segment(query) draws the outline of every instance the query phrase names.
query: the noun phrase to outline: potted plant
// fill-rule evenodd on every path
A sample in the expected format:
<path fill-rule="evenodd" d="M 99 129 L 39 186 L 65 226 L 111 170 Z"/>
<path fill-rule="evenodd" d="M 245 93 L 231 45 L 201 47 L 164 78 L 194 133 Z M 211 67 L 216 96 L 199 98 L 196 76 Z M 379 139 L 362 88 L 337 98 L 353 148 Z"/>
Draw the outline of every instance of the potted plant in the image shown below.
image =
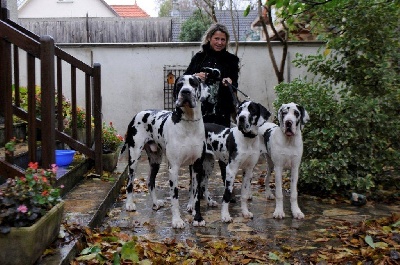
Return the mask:
<path fill-rule="evenodd" d="M 83 143 L 86 144 L 86 113 L 84 109 L 78 106 L 76 110 L 77 139 L 78 140 Z M 67 100 L 65 99 L 63 103 L 64 115 L 64 122 L 65 132 L 71 135 L 72 134 L 71 130 L 72 112 L 72 108 L 71 103 Z M 93 127 L 93 117 L 92 116 L 90 122 L 92 129 Z M 93 130 L 91 131 L 92 137 L 92 141 L 94 141 L 94 132 Z"/>
<path fill-rule="evenodd" d="M 103 161 L 103 169 L 107 171 L 112 172 L 116 166 L 118 161 L 119 154 L 121 150 L 124 139 L 120 134 L 119 136 L 111 121 L 108 125 L 103 121 L 102 136 L 102 147 L 103 153 L 102 157 Z"/>
<path fill-rule="evenodd" d="M 53 186 L 55 182 L 57 166 L 53 165 L 51 169 L 42 169 L 38 168 L 38 163 L 29 163 L 29 167 L 26 171 L 24 176 L 8 179 L 5 185 L 0 190 L 0 264 L 33 264 L 42 254 L 47 247 L 58 235 L 62 218 L 64 203 L 61 199 L 60 194 L 60 189 Z"/>
<path fill-rule="evenodd" d="M 5 153 L 6 161 L 10 162 L 8 163 L 13 163 L 14 159 L 14 153 L 16 149 L 16 146 L 17 142 L 16 137 L 13 137 L 10 141 L 5 144 Z"/>

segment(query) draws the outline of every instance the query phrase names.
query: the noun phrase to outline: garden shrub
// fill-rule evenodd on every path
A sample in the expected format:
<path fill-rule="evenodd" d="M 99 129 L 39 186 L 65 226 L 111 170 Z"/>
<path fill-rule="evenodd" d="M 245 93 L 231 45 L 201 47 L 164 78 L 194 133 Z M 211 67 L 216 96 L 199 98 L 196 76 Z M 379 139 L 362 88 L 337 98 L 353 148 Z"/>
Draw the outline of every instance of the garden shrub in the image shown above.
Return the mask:
<path fill-rule="evenodd" d="M 299 189 L 303 192 L 316 193 L 336 193 L 349 190 L 363 192 L 370 190 L 386 171 L 400 166 L 400 156 L 398 140 L 398 134 L 400 127 L 400 121 L 396 115 L 398 111 L 399 93 L 398 89 L 394 89 L 389 93 L 381 97 L 344 96 L 340 97 L 330 86 L 319 83 L 313 83 L 306 80 L 297 79 L 290 83 L 282 83 L 276 87 L 277 98 L 273 105 L 277 110 L 282 103 L 295 102 L 305 107 L 310 116 L 310 121 L 305 127 L 303 133 L 304 148 L 299 185 Z"/>

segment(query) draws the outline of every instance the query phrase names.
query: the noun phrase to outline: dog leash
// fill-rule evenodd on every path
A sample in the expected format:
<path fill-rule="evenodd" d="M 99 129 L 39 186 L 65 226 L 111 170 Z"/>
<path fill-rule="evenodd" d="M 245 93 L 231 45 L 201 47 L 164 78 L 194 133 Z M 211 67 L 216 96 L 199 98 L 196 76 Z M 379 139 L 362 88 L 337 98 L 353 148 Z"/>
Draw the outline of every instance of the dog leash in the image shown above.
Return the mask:
<path fill-rule="evenodd" d="M 226 84 L 229 88 L 233 98 L 234 104 L 237 108 L 239 101 L 236 95 L 233 91 L 235 88 L 236 90 L 236 91 L 240 92 L 244 97 L 251 101 L 255 102 L 257 102 L 252 99 L 246 94 L 242 91 L 225 80 L 224 84 Z"/>

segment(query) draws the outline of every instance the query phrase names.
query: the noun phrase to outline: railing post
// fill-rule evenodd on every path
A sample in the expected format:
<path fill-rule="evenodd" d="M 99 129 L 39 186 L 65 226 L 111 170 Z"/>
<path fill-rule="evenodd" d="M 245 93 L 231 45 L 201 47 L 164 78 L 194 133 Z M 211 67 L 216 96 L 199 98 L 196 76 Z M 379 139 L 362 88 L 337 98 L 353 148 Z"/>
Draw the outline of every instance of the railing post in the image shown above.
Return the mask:
<path fill-rule="evenodd" d="M 101 85 L 101 65 L 98 63 L 94 63 L 93 68 L 94 68 L 93 79 L 93 114 L 94 122 L 95 130 L 94 128 L 95 150 L 95 170 L 98 175 L 102 176 L 102 112 L 101 114 L 102 108 Z"/>
<path fill-rule="evenodd" d="M 55 163 L 55 87 L 55 47 L 53 38 L 49 36 L 43 36 L 40 38 L 41 46 L 40 56 L 41 64 L 41 126 L 42 138 L 41 142 L 42 150 L 42 167 L 46 168 L 50 168 L 51 164 Z"/>
<path fill-rule="evenodd" d="M 0 114 L 4 117 L 5 131 L 5 142 L 8 142 L 13 136 L 13 121 L 12 98 L 12 64 L 11 47 L 11 43 L 4 39 L 0 39 Z"/>
<path fill-rule="evenodd" d="M 8 19 L 10 15 L 9 12 L 9 11 L 6 7 L 5 1 L 1 0 L 0 1 L 0 20 L 3 20 L 4 21 Z"/>

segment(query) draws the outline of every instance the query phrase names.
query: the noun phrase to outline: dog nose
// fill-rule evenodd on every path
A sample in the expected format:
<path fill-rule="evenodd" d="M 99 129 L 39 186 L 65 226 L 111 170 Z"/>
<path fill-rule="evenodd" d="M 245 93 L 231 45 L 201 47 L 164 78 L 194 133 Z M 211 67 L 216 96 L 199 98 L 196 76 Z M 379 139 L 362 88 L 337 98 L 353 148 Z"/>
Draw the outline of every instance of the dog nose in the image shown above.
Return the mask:
<path fill-rule="evenodd" d="M 240 116 L 239 118 L 239 122 L 242 123 L 246 122 L 245 121 L 245 117 L 244 116 Z"/>
<path fill-rule="evenodd" d="M 292 125 L 292 121 L 286 121 L 285 123 L 286 127 L 291 127 Z"/>
<path fill-rule="evenodd" d="M 189 95 L 190 94 L 190 90 L 188 89 L 182 89 L 180 93 L 183 95 Z"/>

